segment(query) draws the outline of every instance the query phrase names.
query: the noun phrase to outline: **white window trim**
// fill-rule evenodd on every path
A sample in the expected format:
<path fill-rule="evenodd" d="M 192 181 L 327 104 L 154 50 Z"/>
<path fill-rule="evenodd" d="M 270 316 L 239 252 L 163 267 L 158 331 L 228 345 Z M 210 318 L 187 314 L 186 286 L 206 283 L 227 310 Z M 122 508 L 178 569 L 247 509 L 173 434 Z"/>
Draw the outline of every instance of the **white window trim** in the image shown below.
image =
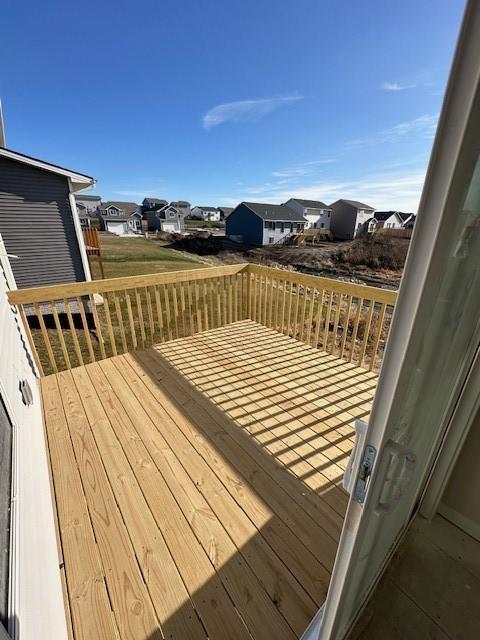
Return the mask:
<path fill-rule="evenodd" d="M 85 276 L 85 281 L 91 281 L 92 279 L 83 235 L 82 229 L 78 212 L 74 195 L 72 189 L 72 183 L 70 178 L 68 178 L 69 194 L 69 198 L 75 230 Z"/>

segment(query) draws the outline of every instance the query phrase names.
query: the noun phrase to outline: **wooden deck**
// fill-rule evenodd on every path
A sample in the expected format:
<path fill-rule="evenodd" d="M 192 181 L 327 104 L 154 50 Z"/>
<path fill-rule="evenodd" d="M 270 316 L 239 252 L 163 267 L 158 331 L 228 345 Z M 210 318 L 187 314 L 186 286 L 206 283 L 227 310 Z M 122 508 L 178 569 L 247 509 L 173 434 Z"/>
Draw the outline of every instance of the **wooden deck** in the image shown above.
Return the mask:
<path fill-rule="evenodd" d="M 55 494 L 72 637 L 78 640 L 175 638 L 179 640 L 290 639 L 299 638 L 326 595 L 347 501 L 340 482 L 352 446 L 353 422 L 356 417 L 368 418 L 377 376 L 247 319 L 222 327 L 45 377 L 42 382 L 46 426 Z"/>

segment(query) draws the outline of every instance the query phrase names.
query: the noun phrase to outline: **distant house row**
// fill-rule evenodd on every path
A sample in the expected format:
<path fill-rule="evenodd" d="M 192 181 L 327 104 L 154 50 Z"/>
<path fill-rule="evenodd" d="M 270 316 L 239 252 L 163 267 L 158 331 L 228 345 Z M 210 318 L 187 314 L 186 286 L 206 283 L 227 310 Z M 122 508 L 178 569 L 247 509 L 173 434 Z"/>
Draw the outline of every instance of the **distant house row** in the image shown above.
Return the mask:
<path fill-rule="evenodd" d="M 292 198 L 280 205 L 265 203 L 242 202 L 226 217 L 226 235 L 231 239 L 248 244 L 256 245 L 283 244 L 296 234 L 302 233 L 307 229 L 315 229 L 322 230 L 337 239 L 349 240 L 375 232 L 382 228 L 393 229 L 413 227 L 416 215 L 397 211 L 377 211 L 372 207 L 358 201 L 341 199 L 328 206 L 320 201 Z"/>
<path fill-rule="evenodd" d="M 90 227 L 93 220 L 97 220 L 101 230 L 107 231 L 119 235 L 135 233 L 141 233 L 143 229 L 150 231 L 161 231 L 175 233 L 181 233 L 184 229 L 184 219 L 194 219 L 215 222 L 223 221 L 232 212 L 234 208 L 226 207 L 196 206 L 192 208 L 190 203 L 186 201 L 171 201 L 150 197 L 145 198 L 140 206 L 135 202 L 115 201 L 102 202 L 100 196 L 78 194 L 75 199 L 82 227 Z"/>

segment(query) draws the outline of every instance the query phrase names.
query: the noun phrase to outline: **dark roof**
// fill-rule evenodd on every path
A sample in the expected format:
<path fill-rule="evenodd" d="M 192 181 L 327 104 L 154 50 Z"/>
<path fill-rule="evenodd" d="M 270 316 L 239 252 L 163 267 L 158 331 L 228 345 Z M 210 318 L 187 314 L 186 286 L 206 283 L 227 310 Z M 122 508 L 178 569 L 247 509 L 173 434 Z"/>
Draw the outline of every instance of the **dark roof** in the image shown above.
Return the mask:
<path fill-rule="evenodd" d="M 358 209 L 366 209 L 374 211 L 376 209 L 375 208 L 371 206 L 358 201 L 351 200 L 345 199 L 341 199 L 339 200 L 338 200 L 330 206 L 330 208 L 335 204 L 338 202 L 343 202 L 348 204 Z"/>
<path fill-rule="evenodd" d="M 113 206 L 120 210 L 124 212 L 127 216 L 139 210 L 139 205 L 133 202 L 115 201 L 109 201 L 103 202 L 101 204 L 102 211 L 109 207 Z M 119 217 L 117 215 L 117 220 Z"/>
<path fill-rule="evenodd" d="M 390 217 L 395 214 L 404 222 L 413 214 L 396 211 L 377 211 L 374 213 L 374 217 L 376 220 L 383 221 L 387 220 Z"/>
<path fill-rule="evenodd" d="M 241 204 L 245 205 L 254 212 L 261 218 L 264 220 L 281 221 L 292 221 L 307 222 L 303 215 L 296 212 L 288 206 L 265 203 L 242 202 Z"/>
<path fill-rule="evenodd" d="M 235 209 L 232 207 L 225 207 L 219 206 L 221 207 L 217 207 L 218 210 L 226 215 L 228 215 Z"/>
<path fill-rule="evenodd" d="M 197 205 L 193 208 L 197 208 L 200 209 L 204 211 L 216 211 L 217 209 L 216 207 L 212 206 L 201 206 Z"/>
<path fill-rule="evenodd" d="M 76 193 L 78 194 L 74 194 L 75 200 L 92 201 L 101 201 L 101 196 L 93 195 L 83 195 L 80 193 Z"/>
<path fill-rule="evenodd" d="M 290 199 L 296 202 L 297 202 L 302 206 L 306 208 L 325 209 L 329 209 L 328 205 L 320 201 L 307 200 L 303 199 L 296 198 L 292 198 Z"/>
<path fill-rule="evenodd" d="M 187 201 L 172 201 L 170 204 L 175 207 L 184 208 L 189 207 L 191 206 L 189 202 Z"/>
<path fill-rule="evenodd" d="M 144 197 L 143 203 L 148 202 L 148 203 L 157 204 L 162 204 L 160 205 L 168 204 L 167 200 L 150 197 L 146 197 L 145 199 Z"/>

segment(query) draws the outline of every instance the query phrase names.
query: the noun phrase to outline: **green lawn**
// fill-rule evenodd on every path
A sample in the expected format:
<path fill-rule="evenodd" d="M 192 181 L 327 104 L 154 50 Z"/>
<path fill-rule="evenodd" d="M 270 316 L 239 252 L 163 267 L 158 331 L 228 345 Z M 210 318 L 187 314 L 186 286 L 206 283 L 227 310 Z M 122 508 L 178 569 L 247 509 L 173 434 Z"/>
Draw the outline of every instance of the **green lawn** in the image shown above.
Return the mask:
<path fill-rule="evenodd" d="M 128 238 L 100 235 L 102 254 L 106 278 L 134 275 L 198 268 L 205 265 L 194 258 L 185 256 L 177 251 L 162 246 L 155 240 L 148 240 L 144 238 Z M 101 277 L 95 258 L 92 258 L 93 268 L 93 276 L 96 280 Z"/>
<path fill-rule="evenodd" d="M 202 228 L 216 228 L 223 229 L 226 225 L 222 222 L 209 221 L 203 220 L 199 220 L 187 219 L 184 221 L 185 227 Z"/>

